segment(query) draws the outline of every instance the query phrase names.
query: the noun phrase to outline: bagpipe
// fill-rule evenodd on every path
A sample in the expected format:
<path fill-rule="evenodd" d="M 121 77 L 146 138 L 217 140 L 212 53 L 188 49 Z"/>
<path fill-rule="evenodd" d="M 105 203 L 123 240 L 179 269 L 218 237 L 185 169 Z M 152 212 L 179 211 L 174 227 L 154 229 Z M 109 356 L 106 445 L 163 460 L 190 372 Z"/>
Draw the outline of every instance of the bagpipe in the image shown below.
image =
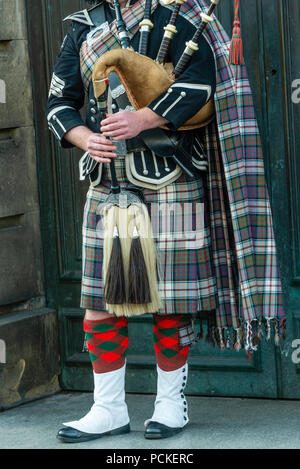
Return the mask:
<path fill-rule="evenodd" d="M 93 85 L 96 98 L 100 97 L 105 92 L 108 82 L 110 73 L 115 72 L 126 91 L 129 100 L 134 109 L 138 110 L 148 105 L 171 87 L 176 79 L 186 70 L 193 55 L 199 50 L 198 44 L 207 24 L 213 21 L 212 13 L 221 0 L 211 0 L 211 5 L 207 13 L 201 13 L 201 22 L 190 41 L 188 41 L 180 59 L 174 68 L 173 64 L 166 62 L 171 42 L 177 32 L 176 23 L 184 0 L 176 0 L 168 25 L 164 27 L 165 32 L 157 56 L 155 60 L 147 57 L 148 45 L 153 25 L 151 21 L 151 0 L 146 0 L 145 5 L 144 19 L 140 22 L 140 40 L 138 52 L 131 50 L 129 37 L 122 16 L 118 0 L 113 0 L 116 13 L 116 24 L 121 44 L 121 48 L 109 51 L 102 55 L 95 63 L 93 73 Z M 213 97 L 190 119 L 177 130 L 190 130 L 208 125 L 215 118 L 215 107 Z"/>

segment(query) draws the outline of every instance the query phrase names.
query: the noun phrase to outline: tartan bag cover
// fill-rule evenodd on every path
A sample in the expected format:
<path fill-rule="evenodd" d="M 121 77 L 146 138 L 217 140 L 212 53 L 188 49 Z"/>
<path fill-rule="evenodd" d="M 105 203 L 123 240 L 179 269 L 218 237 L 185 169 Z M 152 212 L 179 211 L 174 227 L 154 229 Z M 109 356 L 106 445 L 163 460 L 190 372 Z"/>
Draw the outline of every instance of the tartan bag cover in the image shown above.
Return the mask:
<path fill-rule="evenodd" d="M 262 334 L 263 324 L 269 339 L 271 332 L 271 321 L 275 325 L 275 343 L 284 338 L 285 328 L 285 318 L 280 277 L 269 197 L 265 179 L 262 149 L 249 82 L 245 65 L 230 65 L 229 59 L 230 38 L 216 18 L 204 31 L 204 35 L 214 52 L 217 78 L 217 86 L 215 95 L 216 119 L 205 128 L 205 143 L 209 161 L 208 183 L 212 245 L 218 292 L 218 306 L 215 312 L 216 322 L 213 327 L 213 333 L 218 345 L 224 348 L 229 334 L 233 331 L 235 348 L 239 350 L 243 342 L 247 350 L 256 350 L 258 341 Z M 86 86 L 90 83 L 94 62 L 101 55 L 111 49 L 120 47 L 115 21 L 109 31 L 98 35 L 90 46 L 84 41 L 80 52 L 82 78 Z M 193 26 L 198 26 L 201 20 L 200 13 L 207 10 L 208 6 L 206 0 L 186 0 L 179 11 Z M 137 32 L 144 10 L 144 0 L 140 0 L 124 13 L 124 17 L 130 38 Z M 157 7 L 159 1 L 153 0 L 152 9 Z M 169 9 L 173 6 L 163 5 Z"/>

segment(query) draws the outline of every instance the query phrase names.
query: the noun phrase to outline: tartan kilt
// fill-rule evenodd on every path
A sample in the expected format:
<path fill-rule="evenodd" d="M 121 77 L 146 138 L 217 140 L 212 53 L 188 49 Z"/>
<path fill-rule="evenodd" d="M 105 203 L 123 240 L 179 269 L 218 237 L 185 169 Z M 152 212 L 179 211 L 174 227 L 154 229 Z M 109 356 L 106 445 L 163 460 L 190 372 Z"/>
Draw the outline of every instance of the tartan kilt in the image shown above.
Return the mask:
<path fill-rule="evenodd" d="M 174 182 L 157 191 L 149 189 L 142 189 L 150 215 L 154 238 L 158 253 L 159 265 L 159 291 L 162 299 L 163 307 L 158 311 L 152 313 L 167 314 L 186 314 L 187 318 L 196 317 L 199 311 L 211 311 L 216 308 L 217 296 L 217 288 L 212 259 L 211 242 L 205 194 L 204 179 L 207 173 L 199 173 L 199 179 L 195 180 L 183 174 Z M 110 174 L 109 165 L 104 165 L 103 170 L 101 184 L 95 187 L 91 186 L 88 191 L 84 211 L 82 234 L 83 238 L 82 258 L 83 262 L 81 296 L 81 308 L 102 311 L 107 311 L 103 295 L 102 269 L 103 253 L 103 236 L 99 235 L 99 230 L 97 226 L 100 220 L 99 205 L 103 203 L 110 192 Z M 128 181 L 125 170 L 125 157 L 118 157 L 115 162 L 117 177 L 121 186 L 125 188 L 138 188 Z"/>

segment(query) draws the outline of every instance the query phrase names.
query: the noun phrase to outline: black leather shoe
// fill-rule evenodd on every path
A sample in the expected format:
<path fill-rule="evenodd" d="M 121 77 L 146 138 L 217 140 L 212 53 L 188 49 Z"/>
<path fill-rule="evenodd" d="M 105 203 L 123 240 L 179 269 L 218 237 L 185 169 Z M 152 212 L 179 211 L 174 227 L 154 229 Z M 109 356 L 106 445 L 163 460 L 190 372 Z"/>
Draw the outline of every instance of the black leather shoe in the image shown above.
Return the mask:
<path fill-rule="evenodd" d="M 147 439 L 158 439 L 167 438 L 172 436 L 178 433 L 183 430 L 183 427 L 177 428 L 175 428 L 169 427 L 163 424 L 153 421 L 152 421 L 148 423 L 148 424 L 145 431 L 144 436 Z"/>
<path fill-rule="evenodd" d="M 93 434 L 82 432 L 71 427 L 64 427 L 58 431 L 57 438 L 62 441 L 69 443 L 77 443 L 94 440 L 102 437 L 106 435 L 118 435 L 128 433 L 130 432 L 130 424 L 110 431 L 99 434 Z"/>

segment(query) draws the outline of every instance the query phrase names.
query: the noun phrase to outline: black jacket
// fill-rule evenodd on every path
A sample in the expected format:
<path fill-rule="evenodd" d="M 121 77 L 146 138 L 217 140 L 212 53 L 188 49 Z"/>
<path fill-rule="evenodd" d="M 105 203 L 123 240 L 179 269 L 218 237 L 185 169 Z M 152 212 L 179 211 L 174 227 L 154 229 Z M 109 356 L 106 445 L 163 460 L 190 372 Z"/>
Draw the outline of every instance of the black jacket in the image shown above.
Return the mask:
<path fill-rule="evenodd" d="M 64 137 L 66 133 L 76 126 L 85 125 L 94 132 L 99 132 L 102 116 L 94 96 L 92 81 L 87 91 L 88 95 L 88 104 L 84 121 L 79 112 L 85 102 L 85 90 L 81 76 L 79 52 L 82 44 L 95 28 L 99 26 L 99 12 L 101 5 L 89 10 L 84 10 L 71 15 L 66 19 L 72 21 L 56 61 L 50 88 L 47 106 L 47 117 L 49 127 L 64 148 L 73 147 Z M 215 62 L 212 50 L 203 36 L 199 44 L 199 51 L 194 54 L 186 70 L 167 91 L 147 106 L 161 116 L 166 118 L 170 122 L 169 128 L 175 131 L 200 110 L 205 103 L 214 95 L 216 84 Z M 148 56 L 152 58 L 156 58 L 164 32 L 163 28 L 168 24 L 170 16 L 170 9 L 159 5 L 152 15 L 151 19 L 154 24 L 149 43 Z M 175 66 L 179 59 L 185 47 L 185 43 L 192 38 L 195 28 L 183 17 L 179 16 L 176 26 L 178 32 L 174 37 L 170 47 L 168 60 Z M 110 24 L 115 18 L 114 11 L 110 4 L 104 2 L 106 19 Z M 140 33 L 136 33 L 131 43 L 133 49 L 138 50 Z M 112 103 L 117 109 L 117 102 Z M 131 0 L 133 4 L 135 0 Z"/>
<path fill-rule="evenodd" d="M 80 48 L 88 33 L 96 27 L 99 6 L 89 11 L 85 10 L 69 16 L 68 19 L 73 21 L 64 40 L 56 62 L 50 88 L 47 109 L 47 115 L 49 126 L 64 147 L 73 146 L 64 139 L 65 133 L 79 125 L 85 125 L 95 132 L 99 131 L 101 116 L 95 110 L 95 101 L 92 82 L 88 88 L 89 102 L 85 123 L 78 112 L 83 107 L 85 95 L 83 83 L 81 79 L 79 55 Z M 164 93 L 147 106 L 170 121 L 170 128 L 175 130 L 183 124 L 199 110 L 215 92 L 216 80 L 214 56 L 206 40 L 202 37 L 199 46 L 199 51 L 195 53 L 187 69 L 176 81 L 167 93 Z M 178 32 L 172 41 L 169 53 L 169 61 L 176 65 L 183 51 L 186 42 L 191 39 L 194 32 L 193 26 L 186 20 L 180 16 L 176 25 Z M 170 16 L 170 10 L 159 5 L 152 15 L 154 26 L 151 34 L 148 55 L 154 59 L 157 55 L 164 31 L 163 27 L 167 24 Z M 114 18 L 114 12 L 109 5 L 105 4 L 107 19 L 110 23 Z M 139 32 L 132 39 L 132 47 L 137 51 L 139 42 Z M 85 24 L 90 21 L 91 25 Z"/>

